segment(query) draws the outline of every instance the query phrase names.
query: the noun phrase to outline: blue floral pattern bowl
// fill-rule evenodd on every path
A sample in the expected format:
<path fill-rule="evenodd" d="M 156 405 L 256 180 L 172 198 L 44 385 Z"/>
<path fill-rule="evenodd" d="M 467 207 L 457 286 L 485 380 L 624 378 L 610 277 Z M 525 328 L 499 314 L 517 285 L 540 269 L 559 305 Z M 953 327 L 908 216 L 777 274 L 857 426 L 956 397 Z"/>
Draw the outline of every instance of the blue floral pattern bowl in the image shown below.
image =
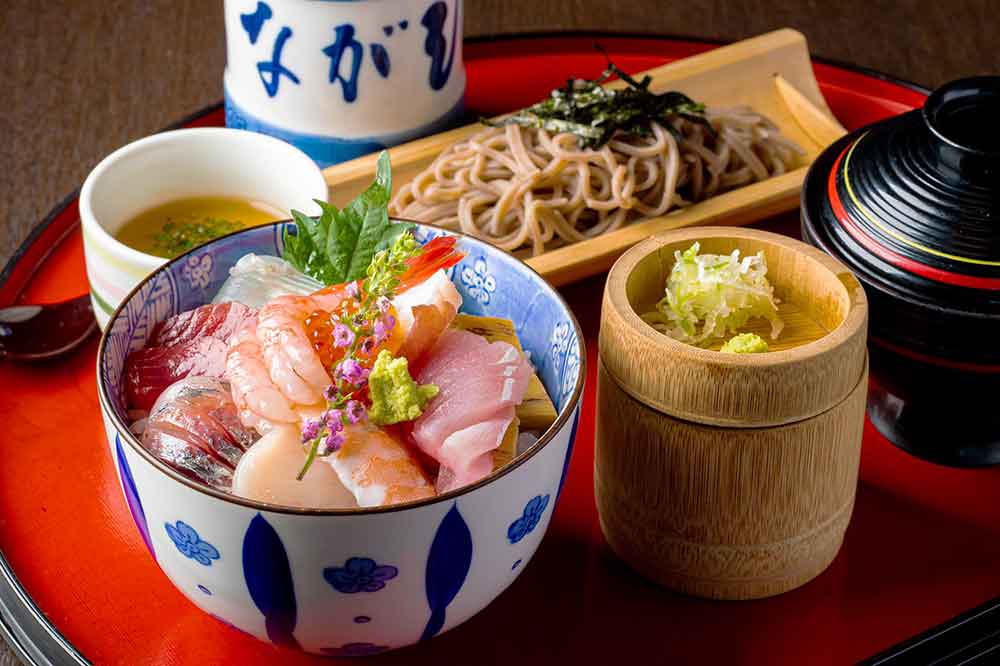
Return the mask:
<path fill-rule="evenodd" d="M 165 265 L 139 284 L 113 315 L 99 348 L 98 389 L 109 445 L 128 507 L 151 555 L 178 589 L 205 612 L 265 641 L 326 655 L 349 656 L 372 654 L 426 640 L 457 625 L 481 610 L 515 579 L 533 555 L 548 525 L 566 474 L 576 432 L 584 377 L 584 347 L 576 319 L 555 290 L 521 261 L 471 237 L 460 236 L 459 245 L 467 257 L 448 273 L 464 299 L 464 312 L 511 319 L 559 413 L 555 424 L 512 464 L 477 484 L 428 500 L 393 507 L 349 511 L 307 510 L 263 504 L 227 495 L 182 477 L 149 454 L 129 431 L 122 382 L 125 359 L 130 351 L 142 348 L 155 324 L 172 315 L 209 302 L 237 260 L 247 252 L 280 255 L 285 222 L 224 236 Z M 419 225 L 415 234 L 422 243 L 444 232 Z"/>

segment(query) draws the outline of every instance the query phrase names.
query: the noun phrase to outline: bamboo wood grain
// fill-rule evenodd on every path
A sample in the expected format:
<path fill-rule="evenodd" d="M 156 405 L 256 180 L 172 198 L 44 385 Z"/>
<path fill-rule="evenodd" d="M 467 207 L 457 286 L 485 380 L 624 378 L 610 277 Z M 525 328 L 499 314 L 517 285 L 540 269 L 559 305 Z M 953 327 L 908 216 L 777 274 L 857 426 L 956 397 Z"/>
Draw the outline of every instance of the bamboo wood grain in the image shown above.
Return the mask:
<path fill-rule="evenodd" d="M 805 38 L 794 30 L 782 29 L 658 67 L 643 73 L 652 76 L 651 89 L 657 92 L 676 89 L 711 106 L 748 105 L 772 119 L 785 134 L 804 148 L 806 154 L 800 166 L 783 175 L 728 192 L 669 214 L 637 222 L 601 237 L 553 250 L 526 261 L 556 287 L 607 270 L 623 251 L 652 234 L 689 226 L 715 224 L 743 225 L 795 208 L 807 167 L 832 140 L 845 132 L 830 112 L 815 80 Z M 396 190 L 426 168 L 444 148 L 479 131 L 482 126 L 474 124 L 390 148 Z M 327 168 L 324 173 L 330 188 L 330 202 L 343 206 L 366 188 L 373 178 L 377 155 L 370 155 Z M 775 80 L 775 75 L 782 77 L 780 86 Z"/>
<path fill-rule="evenodd" d="M 867 388 L 867 365 L 847 398 L 826 412 L 791 424 L 755 429 L 718 428 L 675 419 L 646 406 L 628 395 L 599 363 L 595 455 L 595 494 L 602 529 L 611 548 L 641 575 L 678 592 L 717 599 L 753 599 L 782 593 L 808 582 L 826 568 L 838 552 L 853 509 L 858 474 Z"/>
<path fill-rule="evenodd" d="M 599 341 L 600 355 L 608 373 L 628 394 L 662 413 L 698 423 L 741 428 L 772 426 L 801 420 L 829 410 L 855 388 L 866 361 L 867 301 L 862 287 L 845 266 L 817 249 L 788 237 L 752 229 L 708 227 L 675 231 L 655 236 L 632 248 L 615 263 L 605 284 Z M 684 250 L 697 240 L 703 253 L 726 254 L 738 248 L 744 256 L 763 250 L 768 266 L 768 276 L 788 320 L 772 351 L 764 354 L 725 354 L 679 342 L 643 323 L 639 314 L 650 311 L 663 295 L 665 282 L 674 261 L 674 252 Z M 770 334 L 769 325 L 757 331 Z"/>
<path fill-rule="evenodd" d="M 777 90 L 792 116 L 806 134 L 818 145 L 830 145 L 845 135 L 845 130 L 828 112 L 824 112 L 786 79 L 779 74 L 774 76 L 774 83 Z"/>
<path fill-rule="evenodd" d="M 516 407 L 516 415 L 520 422 L 520 429 L 527 431 L 536 431 L 540 433 L 548 429 L 557 418 L 557 413 L 553 403 L 536 373 L 533 373 L 521 404 Z M 481 336 L 492 342 L 497 340 L 506 342 L 519 350 L 523 349 L 512 322 L 507 319 L 462 314 L 458 314 L 455 319 L 454 326 Z"/>

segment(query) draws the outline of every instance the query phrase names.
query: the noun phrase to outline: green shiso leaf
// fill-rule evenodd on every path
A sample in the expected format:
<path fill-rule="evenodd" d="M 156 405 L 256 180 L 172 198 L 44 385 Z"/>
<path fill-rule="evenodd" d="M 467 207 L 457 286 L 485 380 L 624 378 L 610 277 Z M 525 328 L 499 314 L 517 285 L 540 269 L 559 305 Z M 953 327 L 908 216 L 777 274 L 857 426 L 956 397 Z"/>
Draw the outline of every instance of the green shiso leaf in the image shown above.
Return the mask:
<path fill-rule="evenodd" d="M 297 211 L 291 211 L 299 231 L 293 237 L 286 228 L 284 236 L 285 246 L 283 257 L 301 271 L 328 285 L 362 279 L 376 252 L 389 248 L 399 235 L 415 226 L 411 223 L 393 223 L 389 221 L 388 206 L 391 195 L 391 167 L 388 153 L 383 151 L 379 157 L 375 181 L 360 195 L 343 209 L 318 201 L 322 215 L 314 219 Z"/>

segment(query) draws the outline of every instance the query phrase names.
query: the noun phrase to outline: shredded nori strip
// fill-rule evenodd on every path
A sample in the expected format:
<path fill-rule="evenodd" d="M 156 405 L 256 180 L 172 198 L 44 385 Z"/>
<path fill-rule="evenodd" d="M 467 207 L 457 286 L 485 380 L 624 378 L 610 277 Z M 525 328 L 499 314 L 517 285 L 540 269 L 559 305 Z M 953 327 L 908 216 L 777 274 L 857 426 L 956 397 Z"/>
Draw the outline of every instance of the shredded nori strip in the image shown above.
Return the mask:
<path fill-rule="evenodd" d="M 651 122 L 658 122 L 674 134 L 676 130 L 668 121 L 679 116 L 711 128 L 704 116 L 705 106 L 674 90 L 659 95 L 648 90 L 652 78 L 647 75 L 639 82 L 609 61 L 606 69 L 597 80 L 569 79 L 565 87 L 554 89 L 549 98 L 510 116 L 497 120 L 481 120 L 486 125 L 500 127 L 513 124 L 558 133 L 570 132 L 578 136 L 584 148 L 598 149 L 605 144 L 618 132 L 631 136 L 645 137 L 652 135 Z M 615 75 L 628 85 L 624 89 L 607 89 L 601 85 Z"/>

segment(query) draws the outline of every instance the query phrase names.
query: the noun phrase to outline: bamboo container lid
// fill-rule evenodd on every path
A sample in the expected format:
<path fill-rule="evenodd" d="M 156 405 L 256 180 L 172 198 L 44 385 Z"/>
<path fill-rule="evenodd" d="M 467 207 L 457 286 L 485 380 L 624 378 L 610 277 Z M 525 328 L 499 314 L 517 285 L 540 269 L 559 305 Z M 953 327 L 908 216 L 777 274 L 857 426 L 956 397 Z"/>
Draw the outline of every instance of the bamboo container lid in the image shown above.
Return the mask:
<path fill-rule="evenodd" d="M 788 237 L 753 229 L 720 227 L 704 227 L 674 231 L 652 237 L 625 253 L 611 269 L 604 292 L 599 342 L 600 357 L 609 376 L 631 397 L 669 416 L 699 423 L 727 427 L 766 427 L 796 422 L 824 412 L 843 401 L 858 384 L 866 365 L 867 298 L 861 285 L 843 264 L 813 247 Z M 756 331 L 767 340 L 772 351 L 760 354 L 725 354 L 677 341 L 646 324 L 638 315 L 653 310 L 656 302 L 663 297 L 666 279 L 673 264 L 675 251 L 684 251 L 697 240 L 701 253 L 728 254 L 737 248 L 744 257 L 763 250 L 785 328 L 777 340 L 770 340 L 769 325 Z"/>

